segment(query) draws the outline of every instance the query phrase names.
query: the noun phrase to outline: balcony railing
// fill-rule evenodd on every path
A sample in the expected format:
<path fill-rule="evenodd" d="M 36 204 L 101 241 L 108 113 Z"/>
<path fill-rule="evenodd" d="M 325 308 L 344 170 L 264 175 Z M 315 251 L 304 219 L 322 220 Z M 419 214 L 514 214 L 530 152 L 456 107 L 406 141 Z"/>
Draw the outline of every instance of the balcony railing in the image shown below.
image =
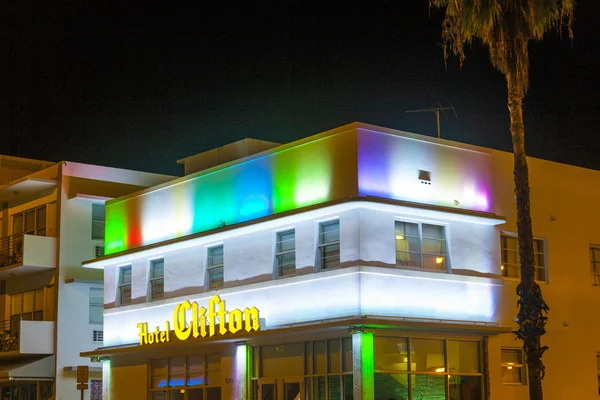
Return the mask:
<path fill-rule="evenodd" d="M 14 316 L 10 321 L 0 321 L 0 358 L 3 358 L 2 353 L 11 352 L 17 352 L 25 356 L 33 354 L 53 354 L 54 344 L 54 321 L 29 320 L 19 318 L 22 316 Z"/>
<path fill-rule="evenodd" d="M 0 268 L 16 264 L 22 262 L 23 258 L 23 252 L 24 234 L 17 234 L 1 238 L 0 239 Z"/>

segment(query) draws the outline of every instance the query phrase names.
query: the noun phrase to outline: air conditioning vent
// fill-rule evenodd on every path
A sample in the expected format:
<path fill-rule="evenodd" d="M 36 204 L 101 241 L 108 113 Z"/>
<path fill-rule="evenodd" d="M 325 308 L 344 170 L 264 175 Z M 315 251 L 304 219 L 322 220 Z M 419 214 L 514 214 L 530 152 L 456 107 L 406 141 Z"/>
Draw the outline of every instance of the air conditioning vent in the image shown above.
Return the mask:
<path fill-rule="evenodd" d="M 94 330 L 93 333 L 93 342 L 103 342 L 103 331 L 98 330 Z"/>
<path fill-rule="evenodd" d="M 101 257 L 104 256 L 104 246 L 102 245 L 96 245 L 95 248 L 95 258 Z"/>

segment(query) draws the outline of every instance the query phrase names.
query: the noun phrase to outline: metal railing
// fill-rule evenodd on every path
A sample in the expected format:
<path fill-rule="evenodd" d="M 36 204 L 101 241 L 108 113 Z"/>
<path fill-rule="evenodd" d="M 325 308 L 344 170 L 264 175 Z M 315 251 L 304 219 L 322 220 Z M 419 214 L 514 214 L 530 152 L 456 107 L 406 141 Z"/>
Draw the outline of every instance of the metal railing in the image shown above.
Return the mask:
<path fill-rule="evenodd" d="M 0 268 L 5 267 L 16 264 L 23 261 L 23 249 L 24 235 L 23 233 L 0 238 Z"/>
<path fill-rule="evenodd" d="M 19 350 L 20 324 L 20 319 L 16 319 L 12 321 L 10 320 L 0 322 L 0 352 L 5 352 Z"/>

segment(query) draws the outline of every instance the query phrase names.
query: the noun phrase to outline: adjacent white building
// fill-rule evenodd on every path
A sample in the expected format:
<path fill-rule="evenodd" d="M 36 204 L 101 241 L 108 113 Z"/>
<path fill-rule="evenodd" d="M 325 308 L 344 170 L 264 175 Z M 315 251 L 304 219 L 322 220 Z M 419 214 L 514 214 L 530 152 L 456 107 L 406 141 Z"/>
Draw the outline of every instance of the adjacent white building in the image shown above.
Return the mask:
<path fill-rule="evenodd" d="M 81 262 L 104 254 L 104 201 L 170 180 L 173 177 L 69 162 L 54 163 L 1 155 L 0 160 L 0 312 L 4 328 L 0 336 L 0 397 L 4 400 L 58 399 L 63 400 L 80 399 L 80 392 L 76 390 L 76 366 L 89 365 L 91 378 L 90 389 L 85 392 L 85 399 L 99 399 L 102 391 L 100 365 L 80 356 L 79 352 L 102 345 L 103 275 L 81 267 Z"/>
<path fill-rule="evenodd" d="M 104 272 L 104 346 L 81 354 L 103 361 L 104 399 L 202 400 L 233 399 L 300 399 L 431 400 L 528 399 L 527 376 L 522 351 L 513 334 L 518 280 L 516 230 L 511 154 L 364 124 L 355 123 L 284 145 L 246 141 L 188 158 L 184 177 L 106 202 L 105 256 L 84 263 L 85 269 Z M 545 358 L 547 373 L 544 385 L 546 399 L 597 398 L 600 326 L 587 310 L 599 301 L 600 227 L 592 222 L 600 219 L 600 172 L 530 158 L 533 221 L 536 238 L 536 276 L 552 309 L 544 344 L 551 346 Z M 241 159 L 230 156 L 241 148 Z"/>

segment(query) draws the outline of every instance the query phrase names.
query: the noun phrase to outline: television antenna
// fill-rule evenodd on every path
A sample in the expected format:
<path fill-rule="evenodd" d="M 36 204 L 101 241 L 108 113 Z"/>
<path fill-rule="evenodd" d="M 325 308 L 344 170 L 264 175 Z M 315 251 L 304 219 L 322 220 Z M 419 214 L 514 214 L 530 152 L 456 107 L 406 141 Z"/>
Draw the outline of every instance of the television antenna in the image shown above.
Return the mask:
<path fill-rule="evenodd" d="M 444 113 L 444 115 L 449 122 L 449 119 L 445 111 L 448 110 L 452 110 L 458 121 L 459 119 L 454 107 L 450 103 L 450 107 L 443 107 L 438 101 L 438 107 L 434 106 L 430 108 L 426 109 L 410 110 L 404 112 L 407 113 L 416 113 L 431 112 L 436 115 L 437 125 L 437 137 L 441 139 L 440 122 L 440 113 Z"/>

